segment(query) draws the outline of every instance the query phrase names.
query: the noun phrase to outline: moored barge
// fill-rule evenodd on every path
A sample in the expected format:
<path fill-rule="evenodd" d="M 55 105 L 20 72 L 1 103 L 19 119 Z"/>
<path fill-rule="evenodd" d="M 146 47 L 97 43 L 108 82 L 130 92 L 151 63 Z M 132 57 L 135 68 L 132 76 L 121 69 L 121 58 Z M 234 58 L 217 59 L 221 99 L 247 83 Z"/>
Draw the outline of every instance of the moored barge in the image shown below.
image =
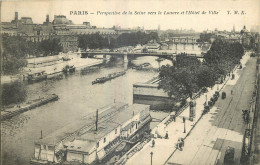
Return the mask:
<path fill-rule="evenodd" d="M 76 69 L 77 68 L 73 65 L 71 66 L 67 65 L 62 69 L 63 73 L 67 74 L 68 73 L 74 73 Z"/>
<path fill-rule="evenodd" d="M 49 103 L 49 102 L 58 100 L 58 95 L 54 94 L 34 100 L 30 101 L 25 104 L 15 106 L 15 107 L 7 109 L 3 109 L 1 112 L 1 121 L 8 119 L 21 113 L 32 109 L 45 104 Z"/>
<path fill-rule="evenodd" d="M 127 72 L 123 71 L 120 71 L 122 72 L 118 72 L 110 74 L 109 75 L 104 77 L 98 78 L 94 81 L 93 80 L 92 85 L 96 84 L 97 83 L 103 83 L 107 81 L 115 78 L 123 75 Z"/>
<path fill-rule="evenodd" d="M 136 66 L 132 67 L 132 69 L 140 70 L 148 68 L 148 66 L 152 65 L 149 63 L 143 63 L 143 64 Z"/>
<path fill-rule="evenodd" d="M 113 154 L 130 147 L 126 143 L 134 144 L 141 135 L 144 132 L 149 130 L 149 122 L 152 120 L 149 112 L 150 108 L 150 105 L 134 104 L 130 106 L 123 103 L 115 103 L 100 110 L 84 119 L 79 120 L 74 123 L 70 124 L 35 142 L 34 153 L 33 159 L 31 160 L 31 164 L 72 164 L 76 163 L 87 164 L 104 164 L 116 155 Z"/>
<path fill-rule="evenodd" d="M 31 83 L 37 82 L 40 81 L 48 79 L 47 78 L 47 73 L 44 71 L 36 71 L 28 73 L 28 82 Z"/>

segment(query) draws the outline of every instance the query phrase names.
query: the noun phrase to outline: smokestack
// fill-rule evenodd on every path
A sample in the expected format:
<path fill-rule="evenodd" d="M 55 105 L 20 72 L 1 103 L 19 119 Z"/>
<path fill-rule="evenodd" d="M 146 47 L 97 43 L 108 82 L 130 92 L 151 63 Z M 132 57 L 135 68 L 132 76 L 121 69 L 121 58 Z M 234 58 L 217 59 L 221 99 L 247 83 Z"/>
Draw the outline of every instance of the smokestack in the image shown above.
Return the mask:
<path fill-rule="evenodd" d="M 96 115 L 96 132 L 98 129 L 98 110 L 97 108 Z"/>
<path fill-rule="evenodd" d="M 18 12 L 15 12 L 15 21 L 18 21 Z"/>
<path fill-rule="evenodd" d="M 49 14 L 47 14 L 46 17 L 46 23 L 49 23 Z"/>

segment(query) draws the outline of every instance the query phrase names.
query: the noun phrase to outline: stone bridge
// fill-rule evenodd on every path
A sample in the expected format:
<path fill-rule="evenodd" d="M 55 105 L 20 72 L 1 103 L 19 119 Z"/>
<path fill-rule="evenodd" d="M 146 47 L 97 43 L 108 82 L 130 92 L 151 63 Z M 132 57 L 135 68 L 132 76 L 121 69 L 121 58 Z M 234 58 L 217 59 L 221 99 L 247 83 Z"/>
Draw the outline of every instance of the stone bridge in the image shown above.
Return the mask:
<path fill-rule="evenodd" d="M 124 58 L 124 62 L 128 62 L 128 56 L 138 57 L 139 56 L 156 56 L 161 58 L 165 58 L 168 59 L 173 60 L 175 59 L 177 54 L 175 53 L 159 52 L 142 53 L 123 52 L 81 52 L 81 56 L 84 58 L 85 57 L 90 57 L 96 55 L 104 55 L 119 56 L 123 56 Z M 200 55 L 194 54 L 188 54 L 186 55 L 193 56 L 194 56 L 198 58 L 204 58 Z"/>
<path fill-rule="evenodd" d="M 169 42 L 175 44 L 198 44 L 195 38 L 191 37 L 169 37 Z"/>

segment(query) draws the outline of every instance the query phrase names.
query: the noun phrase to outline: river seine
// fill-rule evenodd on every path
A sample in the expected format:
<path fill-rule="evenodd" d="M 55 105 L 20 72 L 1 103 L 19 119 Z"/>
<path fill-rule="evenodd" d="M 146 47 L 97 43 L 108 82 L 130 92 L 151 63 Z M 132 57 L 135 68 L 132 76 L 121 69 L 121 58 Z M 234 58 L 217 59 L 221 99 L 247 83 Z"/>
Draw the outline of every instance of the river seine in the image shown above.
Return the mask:
<path fill-rule="evenodd" d="M 31 84 L 21 82 L 13 85 L 3 86 L 4 90 L 8 92 L 3 95 L 5 102 L 4 104 L 24 102 L 49 94 L 55 93 L 59 96 L 59 100 L 36 108 L 23 113 L 1 123 L 1 129 L 2 161 L 4 165 L 27 165 L 33 155 L 34 149 L 34 141 L 39 138 L 42 129 L 43 137 L 68 124 L 81 118 L 89 113 L 114 102 L 122 102 L 132 104 L 133 100 L 133 90 L 132 85 L 137 82 L 145 82 L 158 75 L 158 70 L 159 64 L 155 59 L 158 57 L 139 57 L 134 59 L 129 60 L 128 66 L 123 62 L 123 58 L 117 58 L 115 61 L 108 64 L 102 64 L 101 66 L 89 71 L 84 71 L 76 70 L 76 73 L 59 80 L 53 79 Z M 125 75 L 112 80 L 108 81 L 103 84 L 98 84 L 92 85 L 92 81 L 107 74 L 121 71 L 128 68 Z M 131 69 L 132 64 L 138 65 L 147 62 L 149 62 L 154 69 L 144 71 Z M 153 118 L 163 118 L 168 114 L 159 112 L 151 112 Z M 160 63 L 160 65 L 171 64 L 170 60 L 165 60 Z M 154 123 L 155 125 L 159 123 Z"/>

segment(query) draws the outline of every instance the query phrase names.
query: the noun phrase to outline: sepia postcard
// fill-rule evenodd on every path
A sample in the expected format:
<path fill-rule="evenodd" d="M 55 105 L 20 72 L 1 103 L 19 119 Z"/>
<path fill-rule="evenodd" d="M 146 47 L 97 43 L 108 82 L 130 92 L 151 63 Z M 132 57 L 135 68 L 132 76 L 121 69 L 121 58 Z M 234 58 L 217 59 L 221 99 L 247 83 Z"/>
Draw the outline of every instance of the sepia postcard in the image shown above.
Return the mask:
<path fill-rule="evenodd" d="M 23 0 L 0 0 L 0 29 L 1 75 L 0 102 L 1 108 L 0 165 L 187 165 L 255 165 L 260 164 L 260 69 L 260 0 L 148 0 Z"/>

